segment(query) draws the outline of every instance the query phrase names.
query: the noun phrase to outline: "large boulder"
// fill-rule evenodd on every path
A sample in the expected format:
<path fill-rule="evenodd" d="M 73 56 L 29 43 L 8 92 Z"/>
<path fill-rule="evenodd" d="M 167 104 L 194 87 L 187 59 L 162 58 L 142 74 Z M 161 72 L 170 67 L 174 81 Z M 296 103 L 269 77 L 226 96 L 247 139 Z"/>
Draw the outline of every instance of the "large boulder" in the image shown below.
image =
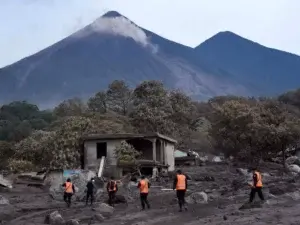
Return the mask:
<path fill-rule="evenodd" d="M 0 195 L 0 205 L 9 205 L 10 204 L 8 199 Z"/>
<path fill-rule="evenodd" d="M 11 190 L 12 186 L 12 182 L 9 180 L 5 178 L 4 178 L 2 174 L 0 174 L 0 186 L 2 186 L 6 188 L 10 188 Z"/>
<path fill-rule="evenodd" d="M 91 222 L 103 222 L 105 219 L 103 215 L 99 213 L 97 213 L 93 215 L 91 219 Z"/>
<path fill-rule="evenodd" d="M 55 211 L 47 215 L 46 216 L 44 222 L 45 224 L 56 225 L 65 225 L 65 221 L 61 215 L 58 211 Z"/>
<path fill-rule="evenodd" d="M 86 197 L 86 185 L 87 183 L 91 178 L 96 176 L 96 174 L 91 171 L 82 171 L 81 173 L 72 175 L 70 178 L 75 187 L 76 192 L 73 198 L 78 201 L 84 201 Z M 49 192 L 51 197 L 56 200 L 63 200 L 63 194 L 64 190 L 62 186 L 63 183 L 66 182 L 67 178 L 64 178 L 60 179 L 53 179 L 50 185 Z M 101 192 L 97 192 L 99 193 L 95 195 L 96 200 L 102 195 Z"/>
<path fill-rule="evenodd" d="M 219 163 L 219 162 L 223 162 L 223 161 L 220 156 L 215 156 L 214 158 L 213 156 L 212 162 Z"/>
<path fill-rule="evenodd" d="M 286 159 L 286 164 L 289 165 L 295 164 L 296 165 L 300 166 L 300 159 L 296 156 L 292 156 Z"/>
<path fill-rule="evenodd" d="M 186 198 L 186 202 L 190 204 L 204 204 L 208 203 L 208 197 L 206 193 L 204 192 L 195 192 L 193 193 Z"/>
<path fill-rule="evenodd" d="M 288 166 L 289 171 L 295 174 L 299 174 L 300 172 L 300 167 L 297 165 L 293 164 Z"/>
<path fill-rule="evenodd" d="M 114 208 L 105 203 L 102 203 L 93 208 L 93 211 L 95 211 L 99 214 L 103 215 L 104 217 L 108 217 L 112 216 L 112 215 L 114 212 Z"/>

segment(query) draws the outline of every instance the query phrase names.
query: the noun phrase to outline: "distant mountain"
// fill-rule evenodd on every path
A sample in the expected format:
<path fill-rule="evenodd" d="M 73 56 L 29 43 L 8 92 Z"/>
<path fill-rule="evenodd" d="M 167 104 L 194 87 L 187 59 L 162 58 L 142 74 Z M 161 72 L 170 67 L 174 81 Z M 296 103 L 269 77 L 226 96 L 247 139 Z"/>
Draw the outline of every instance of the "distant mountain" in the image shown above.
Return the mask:
<path fill-rule="evenodd" d="M 96 92 L 105 88 L 112 80 L 119 79 L 127 81 L 129 85 L 134 86 L 145 80 L 162 80 L 168 88 L 181 88 L 188 94 L 198 99 L 206 99 L 213 96 L 227 94 L 244 95 L 271 94 L 294 88 L 299 82 L 300 77 L 291 72 L 291 65 L 295 67 L 300 65 L 298 56 L 269 49 L 230 33 L 221 33 L 213 37 L 194 49 L 166 39 L 138 26 L 117 12 L 111 11 L 77 32 L 53 45 L 33 55 L 23 59 L 9 66 L 0 69 L 0 103 L 15 100 L 26 100 L 38 103 L 43 106 L 51 106 L 66 98 L 77 97 L 87 98 Z M 267 76 L 275 75 L 271 86 L 264 86 L 262 72 Z M 273 65 L 271 59 L 277 58 L 279 53 L 284 55 Z M 274 56 L 270 53 L 266 57 L 264 51 L 274 51 Z M 278 70 L 283 72 L 280 78 Z M 290 80 L 285 82 L 285 77 Z M 264 64 L 263 59 L 267 60 Z"/>
<path fill-rule="evenodd" d="M 197 47 L 195 49 L 198 53 L 199 58 L 214 67 L 219 67 L 234 75 L 236 79 L 242 84 L 248 87 L 250 86 L 257 91 L 252 94 L 266 95 L 270 96 L 279 94 L 290 89 L 295 89 L 300 87 L 300 57 L 297 55 L 266 47 L 237 35 L 231 32 L 220 32 Z"/>

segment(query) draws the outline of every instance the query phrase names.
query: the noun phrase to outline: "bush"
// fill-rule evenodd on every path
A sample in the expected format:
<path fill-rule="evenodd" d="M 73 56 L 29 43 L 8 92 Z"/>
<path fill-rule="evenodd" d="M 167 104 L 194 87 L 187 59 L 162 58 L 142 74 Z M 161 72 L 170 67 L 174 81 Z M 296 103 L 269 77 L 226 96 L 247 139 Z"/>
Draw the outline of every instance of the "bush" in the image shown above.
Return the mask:
<path fill-rule="evenodd" d="M 36 169 L 32 162 L 23 160 L 9 159 L 8 162 L 8 169 L 13 172 L 17 173 L 24 172 L 28 172 L 35 171 Z"/>

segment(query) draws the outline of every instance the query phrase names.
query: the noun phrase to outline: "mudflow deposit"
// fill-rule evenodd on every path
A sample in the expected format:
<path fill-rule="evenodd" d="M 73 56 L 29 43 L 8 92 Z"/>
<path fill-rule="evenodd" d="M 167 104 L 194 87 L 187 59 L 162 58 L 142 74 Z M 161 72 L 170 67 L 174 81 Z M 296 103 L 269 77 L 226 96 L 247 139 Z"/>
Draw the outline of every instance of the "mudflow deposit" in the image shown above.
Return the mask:
<path fill-rule="evenodd" d="M 287 160 L 289 172 L 283 172 L 282 165 L 274 163 L 261 163 L 261 169 L 264 185 L 264 193 L 266 200 L 262 205 L 257 195 L 254 203 L 247 204 L 250 189 L 248 183 L 251 179 L 251 174 L 246 170 L 247 166 L 226 161 L 215 163 L 211 162 L 198 167 L 187 167 L 181 168 L 190 180 L 186 199 L 189 211 L 179 213 L 174 191 L 160 189 L 170 189 L 172 185 L 172 177 L 160 177 L 159 181 L 153 182 L 149 198 L 152 208 L 141 212 L 136 185 L 126 177 L 120 186 L 117 198 L 118 203 L 114 209 L 106 204 L 107 196 L 102 187 L 98 189 L 96 195 L 97 202 L 92 206 L 85 206 L 84 199 L 84 184 L 88 176 L 80 176 L 73 180 L 77 186 L 78 190 L 71 208 L 66 208 L 65 203 L 61 201 L 62 195 L 59 184 L 52 181 L 51 186 L 36 187 L 32 185 L 19 184 L 13 183 L 13 188 L 1 187 L 0 200 L 0 224 L 15 225 L 65 224 L 69 225 L 78 224 L 105 224 L 128 225 L 132 224 L 139 225 L 145 224 L 150 225 L 160 224 L 169 225 L 184 225 L 209 224 L 213 225 L 230 224 L 242 225 L 251 224 L 259 225 L 268 224 L 300 225 L 300 182 L 297 175 L 300 170 L 297 164 L 300 162 L 296 156 Z M 96 184 L 103 187 L 99 179 Z M 3 176 L 2 180 L 12 178 Z"/>

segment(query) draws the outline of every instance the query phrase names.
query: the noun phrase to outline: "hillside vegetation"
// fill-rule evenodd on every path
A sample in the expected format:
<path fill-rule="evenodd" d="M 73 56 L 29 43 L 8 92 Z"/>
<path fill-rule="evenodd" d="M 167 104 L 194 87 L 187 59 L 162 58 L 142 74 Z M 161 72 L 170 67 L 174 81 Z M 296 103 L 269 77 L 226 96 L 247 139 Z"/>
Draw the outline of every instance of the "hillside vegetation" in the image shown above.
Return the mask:
<path fill-rule="evenodd" d="M 56 168 L 78 168 L 80 164 L 81 137 L 86 134 L 95 133 L 129 133 L 138 132 L 142 133 L 157 132 L 170 136 L 178 140 L 176 148 L 186 150 L 190 149 L 201 152 L 218 152 L 251 163 L 259 162 L 260 159 L 269 160 L 280 153 L 297 145 L 300 134 L 300 104 L 299 100 L 300 90 L 284 94 L 276 98 L 247 98 L 235 96 L 225 96 L 215 97 L 206 102 L 194 102 L 185 94 L 177 90 L 167 90 L 160 81 L 145 81 L 131 90 L 124 81 L 116 80 L 109 85 L 105 91 L 100 91 L 90 98 L 87 103 L 78 98 L 68 99 L 62 102 L 51 111 L 40 110 L 37 106 L 28 102 L 14 102 L 2 106 L 0 110 L 0 153 L 2 169 L 9 169 L 13 171 L 20 171 Z M 282 154 L 282 163 L 285 159 L 285 154 Z"/>

